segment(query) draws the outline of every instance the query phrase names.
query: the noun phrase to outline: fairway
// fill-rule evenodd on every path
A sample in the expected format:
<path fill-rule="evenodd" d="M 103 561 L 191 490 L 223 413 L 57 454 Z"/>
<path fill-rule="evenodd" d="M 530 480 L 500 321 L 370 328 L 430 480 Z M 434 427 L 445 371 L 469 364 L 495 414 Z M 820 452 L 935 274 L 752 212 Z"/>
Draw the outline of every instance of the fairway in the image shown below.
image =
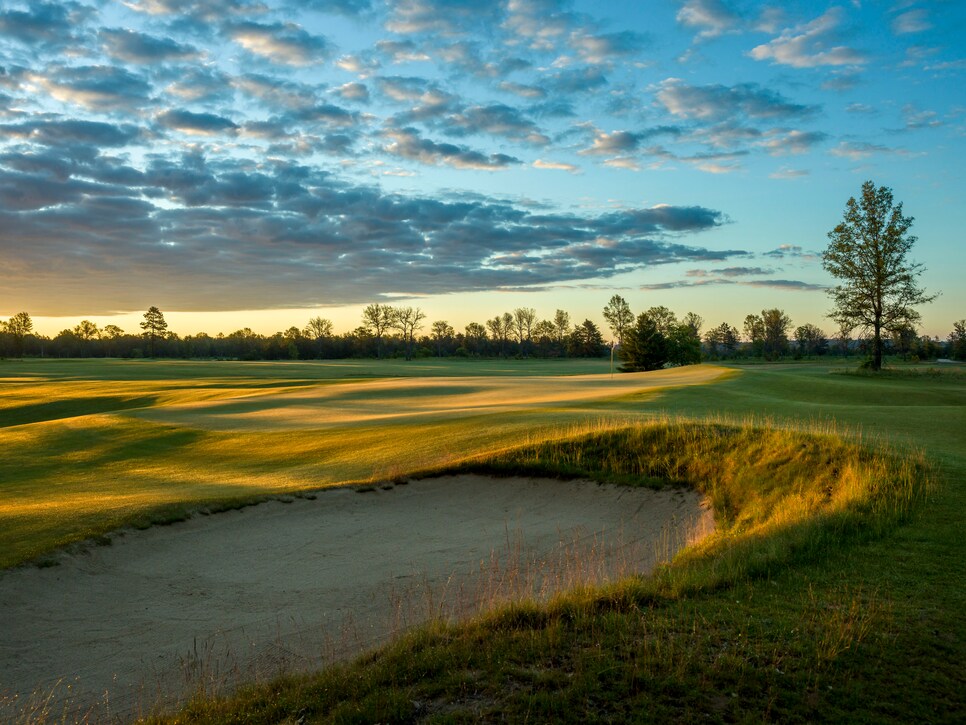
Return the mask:
<path fill-rule="evenodd" d="M 624 419 L 645 400 L 674 387 L 705 384 L 730 374 L 723 368 L 704 366 L 664 371 L 656 374 L 610 375 L 606 361 L 517 361 L 473 364 L 448 362 L 359 361 L 327 363 L 172 363 L 31 361 L 0 366 L 0 443 L 6 452 L 0 466 L 0 566 L 11 566 L 77 540 L 98 536 L 119 527 L 181 518 L 191 509 L 233 505 L 262 496 L 348 483 L 378 482 L 409 472 L 437 467 L 593 420 Z"/>

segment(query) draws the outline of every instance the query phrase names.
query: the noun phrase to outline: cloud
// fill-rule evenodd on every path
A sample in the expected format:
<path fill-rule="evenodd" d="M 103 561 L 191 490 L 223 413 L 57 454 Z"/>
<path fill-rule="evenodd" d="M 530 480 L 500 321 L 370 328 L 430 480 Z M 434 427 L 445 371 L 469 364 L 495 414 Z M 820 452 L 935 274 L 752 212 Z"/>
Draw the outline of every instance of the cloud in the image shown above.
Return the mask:
<path fill-rule="evenodd" d="M 823 142 L 828 138 L 828 134 L 821 132 L 808 132 L 796 130 L 790 130 L 761 143 L 760 146 L 766 150 L 771 156 L 799 155 L 807 153 L 815 146 Z"/>
<path fill-rule="evenodd" d="M 442 294 L 456 291 L 530 287 L 611 276 L 635 269 L 670 263 L 719 261 L 748 255 L 740 250 L 712 250 L 682 243 L 678 238 L 714 228 L 726 220 L 720 212 L 697 206 L 613 210 L 597 216 L 537 211 L 481 195 L 461 195 L 450 200 L 385 193 L 377 188 L 348 184 L 319 169 L 290 162 L 266 162 L 257 169 L 242 161 L 208 160 L 194 152 L 178 158 L 151 158 L 133 191 L 114 185 L 19 171 L 0 159 L 0 253 L 21 272 L 0 293 L 0 304 L 18 303 L 41 315 L 66 303 L 81 315 L 158 304 L 164 309 L 245 309 L 251 306 L 281 307 L 370 301 L 382 294 Z M 443 156 L 448 152 L 430 144 L 422 151 Z M 34 282 L 42 273 L 47 283 L 40 288 Z M 94 160 L 109 171 L 111 162 Z"/>
<path fill-rule="evenodd" d="M 576 33 L 571 37 L 570 44 L 582 61 L 593 64 L 605 63 L 614 59 L 636 54 L 646 46 L 648 41 L 642 34 L 630 31 L 601 34 L 590 34 Z"/>
<path fill-rule="evenodd" d="M 927 110 L 921 110 L 912 104 L 905 104 L 902 109 L 902 113 L 905 124 L 905 130 L 916 130 L 928 128 L 937 128 L 943 125 L 943 122 L 935 111 Z"/>
<path fill-rule="evenodd" d="M 838 34 L 837 30 L 842 20 L 841 8 L 833 7 L 817 18 L 806 24 L 783 30 L 780 36 L 765 44 L 759 45 L 750 51 L 749 55 L 756 60 L 770 60 L 777 64 L 786 65 L 796 68 L 808 68 L 826 66 L 861 65 L 868 61 L 864 54 L 845 45 L 830 45 Z"/>
<path fill-rule="evenodd" d="M 226 74 L 216 69 L 196 66 L 189 68 L 180 68 L 176 80 L 171 83 L 164 89 L 165 93 L 184 103 L 200 103 L 204 104 L 227 103 L 233 100 L 234 94 L 234 89 L 231 78 Z"/>
<path fill-rule="evenodd" d="M 32 47 L 37 46 L 60 47 L 77 42 L 76 31 L 86 22 L 93 12 L 91 8 L 75 2 L 48 3 L 44 2 L 30 2 L 27 10 L 7 10 L 0 12 L 0 35 L 13 39 Z"/>
<path fill-rule="evenodd" d="M 672 114 L 680 117 L 704 120 L 719 120 L 745 116 L 758 119 L 793 118 L 805 118 L 817 112 L 817 107 L 792 103 L 777 92 L 749 83 L 732 86 L 718 85 L 691 86 L 679 79 L 671 78 L 660 83 L 655 97 Z"/>
<path fill-rule="evenodd" d="M 435 34 L 443 36 L 453 36 L 472 33 L 476 30 L 487 26 L 491 27 L 497 25 L 500 15 L 500 3 L 481 3 L 476 0 L 400 0 L 389 5 L 390 12 L 385 27 L 391 32 L 404 35 L 411 34 Z"/>
<path fill-rule="evenodd" d="M 478 105 L 469 107 L 446 118 L 443 127 L 451 134 L 457 135 L 474 134 L 487 134 L 504 137 L 534 145 L 547 145 L 550 140 L 532 121 L 528 119 L 518 110 L 504 104 L 490 104 L 485 106 Z"/>
<path fill-rule="evenodd" d="M 132 124 L 115 124 L 75 119 L 67 120 L 35 120 L 15 125 L 0 126 L 0 131 L 12 137 L 47 146 L 68 146 L 74 144 L 86 144 L 97 147 L 122 147 L 135 142 L 141 135 L 140 129 Z"/>
<path fill-rule="evenodd" d="M 553 170 L 561 170 L 573 173 L 579 172 L 580 168 L 572 164 L 561 162 L 546 161 L 541 159 L 537 159 L 532 164 L 534 168 Z"/>
<path fill-rule="evenodd" d="M 370 102 L 370 94 L 368 88 L 365 84 L 356 82 L 351 82 L 342 85 L 332 91 L 344 100 L 356 101 L 366 103 Z"/>
<path fill-rule="evenodd" d="M 339 14 L 351 17 L 355 17 L 367 14 L 372 10 L 372 0 L 287 0 L 287 5 L 294 10 L 313 10 L 318 12 Z"/>
<path fill-rule="evenodd" d="M 538 86 L 532 85 L 521 84 L 508 81 L 504 81 L 499 84 L 500 89 L 523 98 L 532 99 L 542 99 L 547 97 L 547 90 Z"/>
<path fill-rule="evenodd" d="M 928 19 L 928 14 L 926 10 L 921 8 L 910 10 L 900 14 L 894 18 L 891 25 L 893 33 L 897 35 L 909 34 L 922 32 L 930 29 L 934 26 Z"/>
<path fill-rule="evenodd" d="M 827 286 L 797 280 L 775 279 L 747 280 L 738 280 L 730 278 L 719 277 L 697 280 L 683 280 L 646 285 L 641 285 L 640 290 L 657 291 L 682 288 L 711 286 L 716 285 L 732 285 L 759 288 L 800 291 L 825 291 Z"/>
<path fill-rule="evenodd" d="M 624 130 L 608 133 L 592 127 L 593 136 L 592 145 L 577 152 L 581 155 L 616 155 L 633 153 L 637 151 L 643 142 L 662 135 L 679 136 L 682 132 L 680 127 L 665 125 L 634 132 Z"/>
<path fill-rule="evenodd" d="M 817 253 L 805 251 L 800 245 L 782 244 L 776 248 L 762 254 L 775 259 L 799 259 L 807 261 L 817 261 L 820 257 Z"/>
<path fill-rule="evenodd" d="M 420 137 L 415 128 L 389 129 L 384 135 L 389 139 L 389 143 L 384 146 L 384 150 L 391 155 L 429 165 L 446 165 L 460 169 L 489 170 L 500 170 L 521 163 L 519 159 L 503 154 L 486 154 L 450 143 L 439 143 Z"/>
<path fill-rule="evenodd" d="M 331 54 L 331 45 L 324 36 L 312 35 L 294 23 L 277 23 L 268 25 L 251 22 L 243 22 L 230 27 L 227 32 L 229 37 L 248 51 L 276 63 L 297 66 L 304 66 L 324 62 Z"/>
<path fill-rule="evenodd" d="M 274 110 L 307 108 L 318 102 L 318 95 L 315 87 L 283 79 L 272 75 L 249 73 L 232 78 L 230 84 L 249 97 L 255 99 L 268 108 Z"/>
<path fill-rule="evenodd" d="M 785 168 L 782 168 L 769 174 L 769 178 L 780 180 L 789 180 L 806 177 L 810 174 L 809 170 Z"/>
<path fill-rule="evenodd" d="M 134 63 L 149 64 L 170 61 L 183 61 L 199 58 L 199 52 L 191 46 L 178 43 L 170 38 L 161 38 L 127 29 L 102 29 L 99 34 L 105 52 L 120 60 Z"/>
<path fill-rule="evenodd" d="M 700 29 L 696 37 L 697 41 L 712 39 L 734 31 L 739 23 L 740 17 L 719 0 L 686 0 L 676 15 L 676 20 L 685 27 Z"/>
<path fill-rule="evenodd" d="M 155 120 L 162 127 L 185 134 L 212 136 L 222 134 L 233 134 L 238 131 L 238 126 L 228 118 L 208 113 L 196 113 L 184 110 L 176 110 L 172 109 L 159 114 Z"/>
<path fill-rule="evenodd" d="M 844 158 L 854 161 L 862 160 L 876 154 L 896 154 L 903 155 L 907 153 L 903 150 L 891 148 L 880 144 L 876 144 L 868 142 L 856 142 L 842 141 L 834 148 L 829 151 L 830 154 L 837 157 Z"/>
<path fill-rule="evenodd" d="M 376 42 L 375 47 L 378 53 L 385 57 L 387 61 L 395 64 L 411 62 L 420 62 L 430 60 L 430 56 L 412 41 L 410 40 L 395 41 L 391 40 L 381 40 Z"/>
<path fill-rule="evenodd" d="M 111 66 L 80 66 L 67 68 L 53 68 L 45 74 L 30 74 L 29 79 L 43 88 L 56 100 L 80 105 L 93 110 L 107 111 L 129 110 L 147 105 L 151 91 L 151 85 L 142 77 L 123 69 Z"/>

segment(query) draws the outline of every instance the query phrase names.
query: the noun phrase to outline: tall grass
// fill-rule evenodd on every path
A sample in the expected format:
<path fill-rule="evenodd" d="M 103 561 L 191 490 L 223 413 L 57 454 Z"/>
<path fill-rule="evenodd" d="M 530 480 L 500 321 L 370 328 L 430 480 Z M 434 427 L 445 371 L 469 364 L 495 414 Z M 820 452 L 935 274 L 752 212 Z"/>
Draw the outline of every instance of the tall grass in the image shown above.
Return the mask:
<path fill-rule="evenodd" d="M 921 452 L 892 450 L 880 443 L 873 446 L 828 424 L 789 428 L 772 427 L 764 420 L 701 422 L 668 419 L 597 431 L 533 444 L 464 462 L 459 468 L 465 470 L 590 478 L 629 485 L 685 485 L 706 495 L 715 513 L 717 532 L 691 548 L 654 581 L 673 594 L 730 584 L 742 578 L 767 576 L 775 570 L 852 542 L 877 537 L 909 516 L 931 486 L 929 469 Z"/>

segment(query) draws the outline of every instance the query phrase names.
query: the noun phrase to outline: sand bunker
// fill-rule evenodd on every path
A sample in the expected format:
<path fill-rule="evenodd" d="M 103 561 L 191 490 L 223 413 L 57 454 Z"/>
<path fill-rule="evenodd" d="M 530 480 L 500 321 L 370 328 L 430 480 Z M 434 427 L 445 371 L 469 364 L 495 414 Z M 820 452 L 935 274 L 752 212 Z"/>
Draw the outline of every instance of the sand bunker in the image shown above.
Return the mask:
<path fill-rule="evenodd" d="M 0 572 L 0 721 L 32 713 L 91 713 L 93 720 L 126 719 L 177 703 L 200 686 L 212 691 L 246 681 L 266 679 L 284 670 L 313 668 L 384 642 L 387 637 L 432 616 L 462 616 L 515 595 L 545 597 L 580 580 L 600 581 L 650 569 L 693 537 L 710 530 L 711 518 L 695 493 L 680 490 L 657 492 L 576 481 L 456 476 L 370 490 L 332 489 L 288 503 L 276 502 L 116 537 L 112 545 L 62 557 L 60 566 Z"/>

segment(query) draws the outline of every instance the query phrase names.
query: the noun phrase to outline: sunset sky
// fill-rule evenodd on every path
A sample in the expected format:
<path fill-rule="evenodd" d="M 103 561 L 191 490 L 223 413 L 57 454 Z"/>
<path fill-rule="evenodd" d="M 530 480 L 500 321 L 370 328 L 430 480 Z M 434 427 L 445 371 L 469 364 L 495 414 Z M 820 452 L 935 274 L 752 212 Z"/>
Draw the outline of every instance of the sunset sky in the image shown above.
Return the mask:
<path fill-rule="evenodd" d="M 52 335 L 84 318 L 136 332 L 144 310 L 157 305 L 179 334 L 230 332 L 244 326 L 269 334 L 323 315 L 341 332 L 356 327 L 368 302 L 413 305 L 458 327 L 525 305 L 550 318 L 558 307 L 604 326 L 600 308 L 617 292 L 638 312 L 656 304 L 704 316 L 706 328 L 773 306 L 833 333 L 820 255 L 849 198 L 867 178 L 893 189 L 919 238 L 912 257 L 926 266 L 921 284 L 941 297 L 923 308 L 923 332 L 944 337 L 966 313 L 966 4 L 960 0 L 753 3 L 724 0 L 609 2 L 438 0 L 150 0 L 25 3 L 0 3 L 0 318 L 27 310 L 39 332 Z"/>

